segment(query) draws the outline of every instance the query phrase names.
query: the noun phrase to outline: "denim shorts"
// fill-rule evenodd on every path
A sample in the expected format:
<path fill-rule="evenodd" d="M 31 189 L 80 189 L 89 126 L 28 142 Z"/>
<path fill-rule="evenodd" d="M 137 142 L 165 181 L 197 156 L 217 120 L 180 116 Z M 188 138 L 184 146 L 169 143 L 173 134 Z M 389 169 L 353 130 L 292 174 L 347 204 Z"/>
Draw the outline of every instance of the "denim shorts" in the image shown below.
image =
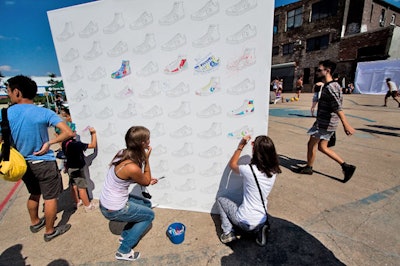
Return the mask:
<path fill-rule="evenodd" d="M 307 133 L 311 136 L 317 138 L 317 139 L 328 140 L 328 142 L 334 133 L 334 131 L 326 131 L 328 130 L 318 128 L 314 125 L 313 127 L 309 129 Z"/>

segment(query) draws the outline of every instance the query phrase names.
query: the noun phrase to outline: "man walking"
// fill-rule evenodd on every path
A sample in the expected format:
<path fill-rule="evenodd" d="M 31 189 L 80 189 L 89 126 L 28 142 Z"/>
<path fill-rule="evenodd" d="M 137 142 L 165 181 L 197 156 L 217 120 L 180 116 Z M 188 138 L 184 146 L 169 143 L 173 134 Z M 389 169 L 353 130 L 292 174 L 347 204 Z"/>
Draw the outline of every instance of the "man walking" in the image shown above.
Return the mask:
<path fill-rule="evenodd" d="M 321 78 L 325 84 L 322 89 L 321 96 L 319 100 L 316 120 L 313 126 L 308 132 L 310 136 L 307 149 L 307 165 L 299 169 L 299 173 L 313 175 L 313 166 L 316 156 L 317 149 L 331 158 L 341 165 L 344 175 L 344 183 L 350 180 L 356 168 L 354 165 L 347 164 L 341 157 L 328 147 L 328 142 L 336 130 L 340 119 L 346 135 L 350 136 L 355 132 L 354 128 L 350 126 L 342 109 L 342 104 L 343 98 L 340 85 L 334 81 L 332 75 L 336 68 L 336 63 L 329 60 L 320 61 L 317 71 L 317 76 Z"/>
<path fill-rule="evenodd" d="M 399 109 L 400 107 L 400 103 L 398 99 L 398 90 L 396 85 L 395 82 L 391 81 L 391 78 L 386 78 L 386 83 L 388 87 L 388 91 L 386 95 L 385 96 L 384 103 L 384 107 L 388 106 L 387 105 L 387 99 L 390 97 L 392 97 L 398 104 Z"/>
<path fill-rule="evenodd" d="M 54 154 L 50 147 L 51 145 L 62 141 L 73 136 L 72 131 L 62 119 L 55 113 L 48 109 L 36 106 L 32 101 L 37 92 L 37 85 L 33 80 L 25 76 L 19 75 L 8 79 L 7 90 L 12 106 L 8 108 L 8 115 L 13 141 L 18 151 L 24 156 L 28 166 L 26 174 L 22 178 L 30 194 L 27 204 L 28 211 L 31 221 L 30 232 L 37 233 L 45 226 L 44 240 L 47 242 L 69 230 L 71 226 L 70 224 L 60 225 L 54 227 L 57 211 L 57 198 L 63 190 L 61 176 L 58 170 Z M 49 140 L 48 129 L 51 126 L 55 126 L 62 132 L 53 139 Z M 38 214 L 39 206 L 39 201 L 42 194 L 45 204 L 44 217 L 39 218 Z"/>

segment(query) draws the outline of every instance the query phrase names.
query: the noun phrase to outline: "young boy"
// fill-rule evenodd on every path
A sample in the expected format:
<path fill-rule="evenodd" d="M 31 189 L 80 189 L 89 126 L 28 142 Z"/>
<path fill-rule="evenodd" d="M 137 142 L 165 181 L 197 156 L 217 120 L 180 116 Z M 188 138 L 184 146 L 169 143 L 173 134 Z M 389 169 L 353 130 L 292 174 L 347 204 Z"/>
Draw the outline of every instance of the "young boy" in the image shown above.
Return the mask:
<path fill-rule="evenodd" d="M 66 140 L 62 143 L 62 149 L 66 157 L 66 166 L 72 188 L 71 192 L 77 207 L 81 206 L 80 200 L 81 200 L 86 212 L 89 212 L 96 209 L 98 205 L 90 201 L 87 192 L 87 182 L 85 173 L 84 169 L 85 163 L 85 157 L 84 152 L 89 148 L 93 149 L 96 148 L 97 142 L 96 132 L 94 128 L 90 126 L 89 130 L 91 135 L 91 140 L 90 144 L 83 143 L 76 140 L 76 135 L 70 139 Z"/>

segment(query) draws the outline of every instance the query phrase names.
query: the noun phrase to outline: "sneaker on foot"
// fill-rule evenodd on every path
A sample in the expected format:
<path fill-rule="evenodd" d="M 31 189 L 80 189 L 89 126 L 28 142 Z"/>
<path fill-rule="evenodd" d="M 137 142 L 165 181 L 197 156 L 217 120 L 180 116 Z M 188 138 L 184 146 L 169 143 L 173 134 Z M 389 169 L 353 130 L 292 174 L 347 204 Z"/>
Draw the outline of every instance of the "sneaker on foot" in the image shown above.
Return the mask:
<path fill-rule="evenodd" d="M 231 232 L 227 234 L 221 234 L 220 239 L 221 242 L 226 244 L 227 243 L 231 242 L 237 239 L 236 235 L 233 233 L 235 232 Z"/>
<path fill-rule="evenodd" d="M 303 166 L 305 167 L 302 167 L 298 169 L 298 173 L 303 174 L 312 175 L 313 173 L 312 167 L 308 166 Z"/>
<path fill-rule="evenodd" d="M 356 169 L 356 166 L 352 165 L 344 164 L 342 167 L 344 175 L 344 178 L 343 183 L 345 183 L 349 181 L 353 175 Z"/>
<path fill-rule="evenodd" d="M 267 242 L 269 230 L 269 225 L 267 224 L 265 224 L 258 230 L 256 238 L 256 243 L 260 246 L 265 246 Z"/>
<path fill-rule="evenodd" d="M 36 233 L 40 231 L 45 225 L 45 217 L 41 217 L 43 218 L 40 218 L 38 223 L 34 225 L 32 225 L 31 224 L 30 229 L 32 233 Z"/>
<path fill-rule="evenodd" d="M 98 204 L 96 203 L 91 202 L 88 206 L 84 206 L 85 212 L 91 212 L 97 209 L 98 208 Z"/>
<path fill-rule="evenodd" d="M 54 228 L 54 232 L 50 234 L 44 234 L 44 241 L 47 242 L 48 242 L 60 235 L 61 235 L 68 231 L 71 227 L 71 225 L 70 224 L 66 224 L 64 225 L 60 225 Z"/>
<path fill-rule="evenodd" d="M 120 252 L 116 252 L 115 257 L 117 260 L 121 260 L 132 261 L 136 260 L 140 257 L 140 253 L 132 250 L 130 252 L 125 254 Z"/>

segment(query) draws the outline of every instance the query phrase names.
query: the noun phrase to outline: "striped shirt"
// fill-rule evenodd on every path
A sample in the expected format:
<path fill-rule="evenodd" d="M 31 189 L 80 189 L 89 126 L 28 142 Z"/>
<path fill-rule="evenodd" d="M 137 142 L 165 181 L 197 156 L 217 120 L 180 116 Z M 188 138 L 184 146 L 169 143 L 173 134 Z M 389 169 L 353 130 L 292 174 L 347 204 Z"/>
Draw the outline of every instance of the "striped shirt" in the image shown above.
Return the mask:
<path fill-rule="evenodd" d="M 343 97 L 340 85 L 336 81 L 332 81 L 325 84 L 322 89 L 321 96 L 318 103 L 317 120 L 317 127 L 329 131 L 336 131 L 338 125 L 340 120 L 339 115 L 338 117 L 337 112 L 342 110 L 342 105 Z"/>

